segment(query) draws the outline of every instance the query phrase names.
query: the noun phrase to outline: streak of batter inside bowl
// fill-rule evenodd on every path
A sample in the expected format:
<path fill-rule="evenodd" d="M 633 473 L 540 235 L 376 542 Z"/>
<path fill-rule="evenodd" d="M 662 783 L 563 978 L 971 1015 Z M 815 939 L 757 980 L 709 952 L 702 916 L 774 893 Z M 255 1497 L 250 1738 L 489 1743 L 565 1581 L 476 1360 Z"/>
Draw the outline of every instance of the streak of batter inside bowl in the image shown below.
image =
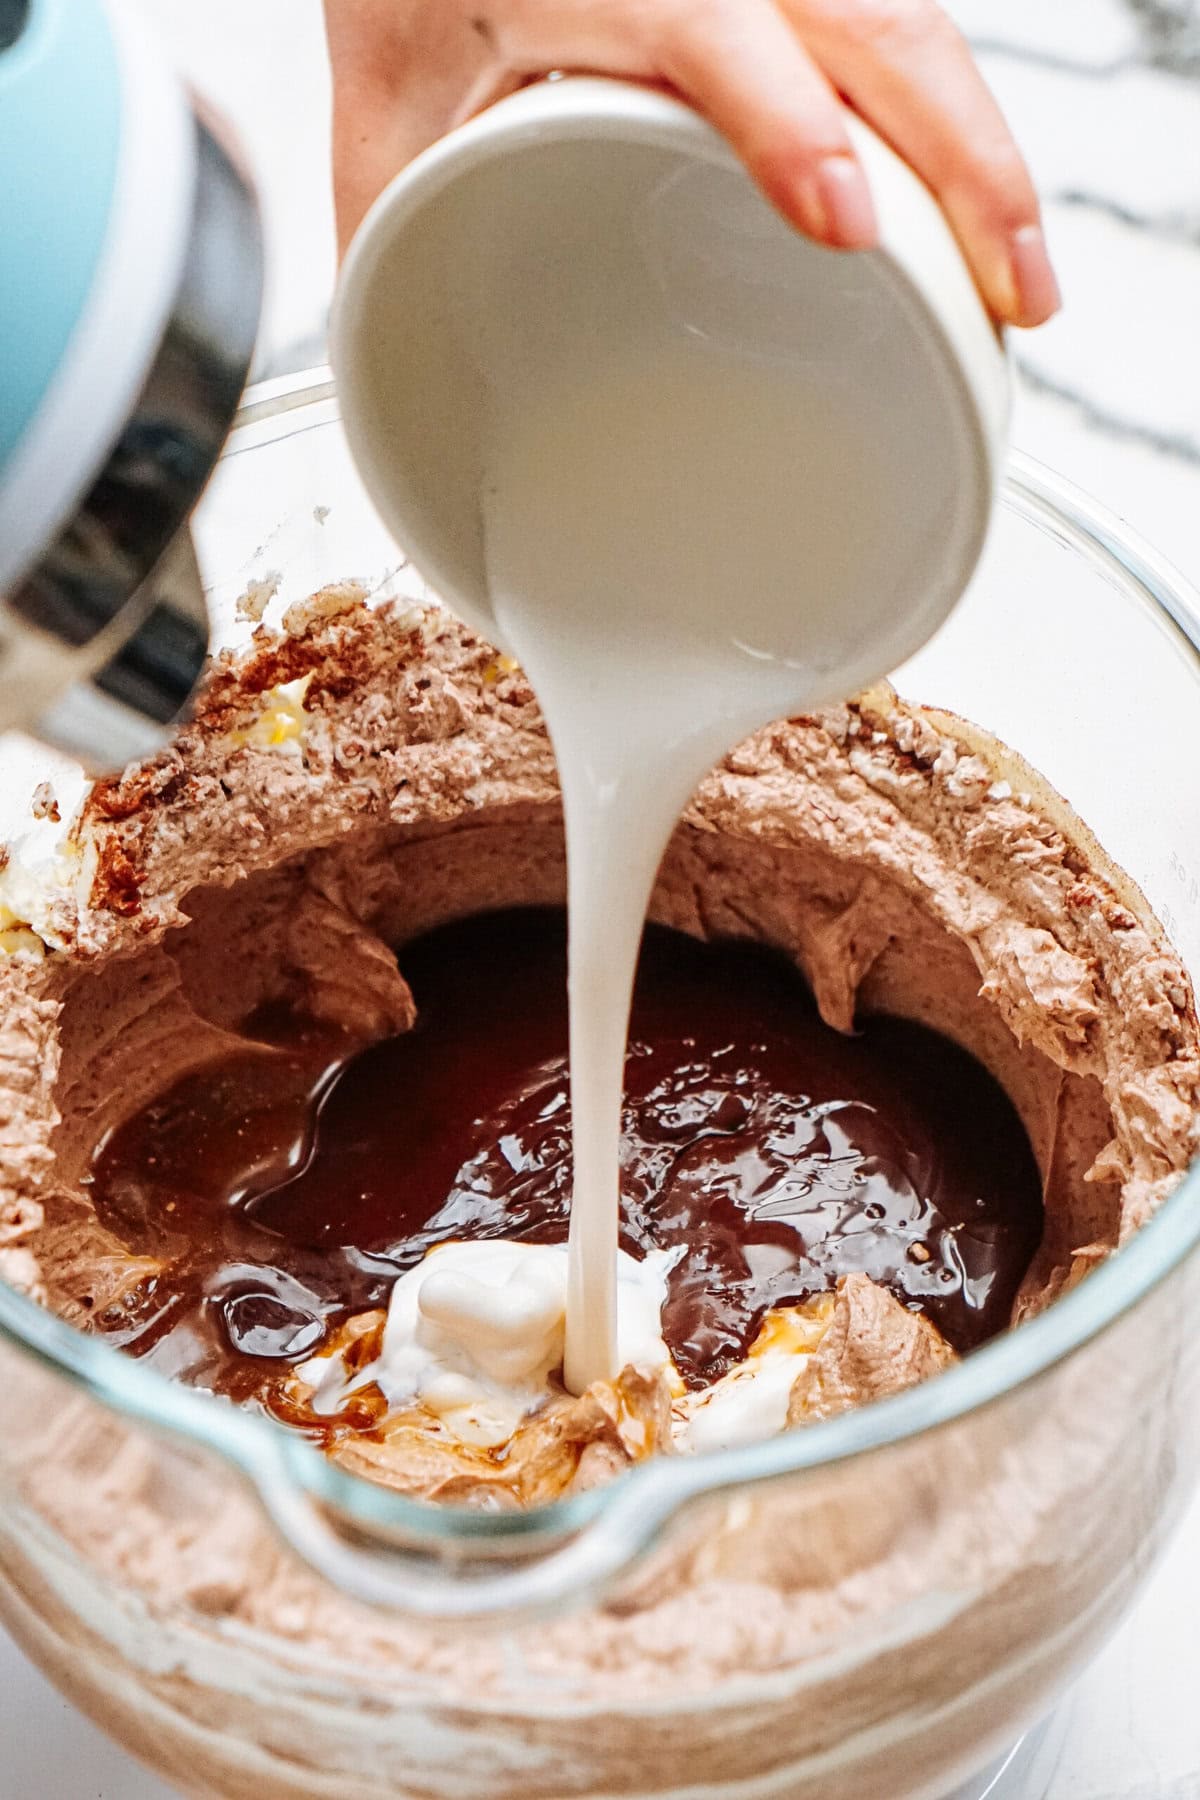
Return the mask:
<path fill-rule="evenodd" d="M 263 1262 L 200 1284 L 205 1144 L 166 1138 L 154 1149 L 145 1111 L 240 1069 L 261 1124 L 273 1095 L 286 1111 L 312 1076 L 414 1027 L 412 1068 L 420 1046 L 420 955 L 473 943 L 467 918 L 493 908 L 562 905 L 563 830 L 549 745 L 523 676 L 443 616 L 368 610 L 345 588 L 291 617 L 293 631 L 219 663 L 196 721 L 170 753 L 95 791 L 41 887 L 25 885 L 4 970 L 15 1131 L 5 1149 L 6 1272 L 84 1328 L 112 1332 L 174 1372 L 203 1380 L 214 1325 L 245 1353 L 238 1393 L 319 1435 L 346 1466 L 414 1492 L 490 1504 L 533 1503 L 599 1478 L 677 1439 L 719 1392 L 698 1387 L 700 1343 L 732 1388 L 774 1366 L 770 1419 L 795 1426 L 925 1377 L 989 1330 L 1044 1306 L 1140 1223 L 1171 1188 L 1195 1147 L 1197 1025 L 1186 975 L 1142 899 L 1052 793 L 1012 754 L 963 722 L 905 705 L 887 690 L 764 731 L 730 754 L 705 782 L 673 838 L 653 892 L 652 918 L 695 939 L 768 945 L 804 973 L 826 1031 L 848 1034 L 843 1062 L 890 1040 L 915 1067 L 913 1021 L 945 1038 L 937 1086 L 954 1105 L 949 1069 L 967 1069 L 957 1104 L 997 1172 L 996 1212 L 1022 1192 L 1022 1156 L 1032 1155 L 1046 1215 L 1039 1245 L 1020 1206 L 1012 1253 L 1029 1269 L 967 1323 L 929 1298 L 952 1259 L 956 1221 L 885 1211 L 859 1243 L 878 1257 L 835 1283 L 810 1223 L 783 1255 L 779 1231 L 763 1232 L 738 1331 L 723 1317 L 678 1322 L 696 1296 L 667 1231 L 634 1192 L 625 1232 L 633 1266 L 656 1241 L 673 1363 L 656 1364 L 644 1305 L 637 1353 L 618 1377 L 575 1397 L 553 1386 L 562 1325 L 553 1276 L 530 1289 L 546 1323 L 545 1366 L 501 1369 L 507 1346 L 492 1317 L 484 1334 L 499 1389 L 528 1382 L 530 1409 L 499 1423 L 447 1381 L 423 1398 L 373 1304 L 405 1261 L 336 1229 L 283 1274 L 313 1295 L 336 1266 L 340 1311 L 259 1279 Z M 788 977 L 747 950 L 691 951 L 666 938 L 671 955 L 713 956 L 750 1005 L 756 979 L 786 995 Z M 259 1199 L 237 1230 L 286 1232 L 287 1187 L 263 1177 L 249 1154 L 238 1177 Z M 460 970 L 461 986 L 480 1020 L 513 999 L 515 971 Z M 119 1186 L 139 1132 L 147 1156 L 171 1144 L 168 1179 Z M 877 1174 L 881 1151 L 849 1134 L 852 1186 Z M 414 1282 L 395 1284 L 392 1312 L 412 1311 Z M 961 1303 L 974 1277 L 964 1263 L 953 1295 Z M 637 1028 L 630 1097 L 640 1104 Z M 404 974 L 410 945 L 418 1006 Z"/>

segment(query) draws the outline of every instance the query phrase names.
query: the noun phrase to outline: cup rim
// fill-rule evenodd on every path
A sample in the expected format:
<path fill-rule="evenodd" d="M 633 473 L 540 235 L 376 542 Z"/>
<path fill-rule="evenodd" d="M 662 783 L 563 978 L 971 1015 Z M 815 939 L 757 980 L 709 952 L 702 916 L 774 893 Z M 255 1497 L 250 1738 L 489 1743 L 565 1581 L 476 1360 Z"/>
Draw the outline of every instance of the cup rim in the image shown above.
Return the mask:
<path fill-rule="evenodd" d="M 610 1484 L 527 1513 L 486 1515 L 412 1499 L 349 1474 L 288 1428 L 181 1386 L 96 1337 L 89 1337 L 0 1279 L 0 1336 L 129 1421 L 217 1455 L 251 1481 L 270 1516 L 294 1548 L 351 1594 L 428 1616 L 473 1616 L 500 1606 L 442 1604 L 438 1591 L 453 1588 L 457 1572 L 437 1561 L 426 1593 L 414 1573 L 413 1551 L 426 1561 L 452 1549 L 464 1567 L 568 1543 L 576 1553 L 558 1577 L 539 1586 L 536 1561 L 516 1570 L 521 1602 L 571 1601 L 627 1569 L 681 1510 L 699 1499 L 778 1477 L 795 1477 L 910 1441 L 995 1403 L 1050 1372 L 1128 1314 L 1200 1247 L 1200 1162 L 1197 1157 L 1154 1217 L 1081 1283 L 1037 1316 L 1002 1334 L 926 1383 L 871 1405 L 750 1446 L 635 1465 Z M 1200 593 L 1124 524 L 1065 480 L 1021 453 L 1011 453 L 1003 503 L 1099 564 L 1133 598 L 1151 605 L 1200 662 Z M 225 454 L 239 453 L 239 430 L 253 443 L 336 420 L 328 369 L 317 369 L 250 388 Z M 315 1509 L 327 1510 L 372 1540 L 370 1559 L 351 1546 L 334 1557 L 312 1532 Z M 320 414 L 314 422 L 292 418 L 307 407 Z M 506 1577 L 505 1601 L 512 1604 L 514 1577 Z M 380 1579 L 390 1563 L 396 1579 Z"/>

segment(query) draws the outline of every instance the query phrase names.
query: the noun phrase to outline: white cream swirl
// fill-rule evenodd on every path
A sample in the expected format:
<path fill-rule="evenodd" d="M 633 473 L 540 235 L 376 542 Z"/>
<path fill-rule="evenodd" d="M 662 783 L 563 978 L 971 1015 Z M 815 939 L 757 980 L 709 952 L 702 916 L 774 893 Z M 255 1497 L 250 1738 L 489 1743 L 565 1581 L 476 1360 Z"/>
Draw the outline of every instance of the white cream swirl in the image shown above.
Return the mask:
<path fill-rule="evenodd" d="M 296 1373 L 315 1389 L 313 1408 L 328 1414 L 338 1410 L 352 1392 L 374 1382 L 393 1408 L 418 1402 L 464 1442 L 485 1446 L 506 1443 L 525 1416 L 547 1399 L 552 1373 L 562 1365 L 567 1289 L 567 1247 L 496 1240 L 443 1243 L 397 1281 L 392 1291 L 380 1356 L 347 1382 L 341 1356 L 313 1358 Z M 654 1369 L 670 1363 L 660 1324 L 668 1274 L 681 1252 L 652 1250 L 641 1262 L 624 1252 L 619 1254 L 617 1336 L 620 1365 Z"/>

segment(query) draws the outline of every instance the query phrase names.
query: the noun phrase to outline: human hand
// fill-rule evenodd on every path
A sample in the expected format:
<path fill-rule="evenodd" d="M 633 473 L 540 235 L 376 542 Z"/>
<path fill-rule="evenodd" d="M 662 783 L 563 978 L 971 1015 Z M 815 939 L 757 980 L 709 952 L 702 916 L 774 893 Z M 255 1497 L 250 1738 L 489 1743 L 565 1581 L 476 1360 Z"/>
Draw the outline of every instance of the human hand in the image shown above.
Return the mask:
<path fill-rule="evenodd" d="M 1027 168 L 963 38 L 934 0 L 324 0 L 334 82 L 334 184 L 340 246 L 343 251 L 369 205 L 397 171 L 440 136 L 487 105 L 554 68 L 619 76 L 665 85 L 685 98 L 727 138 L 765 194 L 800 231 L 834 248 L 867 248 L 878 239 L 868 184 L 846 131 L 839 94 L 897 150 L 938 197 L 994 316 L 1013 325 L 1036 326 L 1058 310 L 1059 293 L 1042 234 L 1038 201 Z"/>

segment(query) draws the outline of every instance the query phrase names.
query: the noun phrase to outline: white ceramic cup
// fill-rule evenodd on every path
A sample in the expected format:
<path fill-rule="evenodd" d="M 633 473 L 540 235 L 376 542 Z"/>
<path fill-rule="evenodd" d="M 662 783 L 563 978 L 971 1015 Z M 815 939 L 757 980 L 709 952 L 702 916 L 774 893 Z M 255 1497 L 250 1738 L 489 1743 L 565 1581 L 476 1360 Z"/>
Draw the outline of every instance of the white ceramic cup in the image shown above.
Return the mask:
<path fill-rule="evenodd" d="M 1006 353 L 940 210 L 920 180 L 855 116 L 847 123 L 869 179 L 882 231 L 879 250 L 836 253 L 804 240 L 765 202 L 723 139 L 687 106 L 657 91 L 608 79 L 573 77 L 546 81 L 515 94 L 440 140 L 398 175 L 373 206 L 349 250 L 333 314 L 332 356 L 351 453 L 380 515 L 433 589 L 476 630 L 500 640 L 489 601 L 480 502 L 490 431 L 528 391 L 602 365 L 640 330 L 683 334 L 696 354 L 712 353 L 759 374 L 767 362 L 812 399 L 814 468 L 826 452 L 815 421 L 832 417 L 867 475 L 856 492 L 825 499 L 804 530 L 838 534 L 841 577 L 887 593 L 863 628 L 875 636 L 847 678 L 867 679 L 897 665 L 933 632 L 962 593 L 982 550 L 1005 447 L 1010 389 Z M 770 465 L 778 455 L 768 431 L 746 453 Z"/>

